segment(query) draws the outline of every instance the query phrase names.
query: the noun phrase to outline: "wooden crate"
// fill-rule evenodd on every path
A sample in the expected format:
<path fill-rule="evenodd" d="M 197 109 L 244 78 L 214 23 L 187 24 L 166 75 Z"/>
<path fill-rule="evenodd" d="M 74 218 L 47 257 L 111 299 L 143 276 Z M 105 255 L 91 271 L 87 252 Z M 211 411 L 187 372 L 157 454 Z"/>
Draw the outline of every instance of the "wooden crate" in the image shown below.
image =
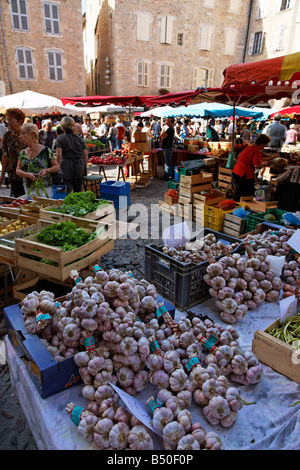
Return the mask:
<path fill-rule="evenodd" d="M 210 191 L 212 188 L 213 175 L 210 173 L 201 172 L 203 173 L 189 176 L 185 175 L 180 175 L 179 196 L 179 203 L 184 205 L 187 204 L 192 204 L 194 194 L 198 194 L 204 191 Z"/>
<path fill-rule="evenodd" d="M 174 205 L 167 204 L 167 203 L 163 201 L 159 201 L 159 208 L 165 212 L 166 212 L 172 215 L 177 216 L 178 212 L 178 202 Z"/>
<path fill-rule="evenodd" d="M 225 213 L 224 217 L 224 221 L 223 228 L 222 232 L 226 234 L 234 237 L 238 237 L 244 233 L 245 224 L 245 220 L 228 213 Z"/>
<path fill-rule="evenodd" d="M 14 285 L 12 290 L 13 294 L 13 297 L 21 302 L 27 295 L 24 291 L 25 290 L 32 287 L 32 291 L 36 290 L 36 287 L 39 281 L 43 279 L 43 278 L 27 271 L 23 270 L 24 273 L 29 273 L 32 275 L 31 277 L 27 275 L 28 280 L 27 278 L 26 280 L 22 279 L 18 279 L 18 282 Z M 59 284 L 59 286 L 64 286 L 69 288 L 69 292 L 71 292 L 72 288 L 70 284 L 70 282 L 63 282 L 59 281 L 58 283 L 52 281 L 52 283 Z"/>
<path fill-rule="evenodd" d="M 222 190 L 223 188 L 224 192 L 232 181 L 232 170 L 227 168 L 219 167 L 218 180 L 218 187 Z"/>
<path fill-rule="evenodd" d="M 32 202 L 36 202 L 36 206 L 28 204 L 29 205 L 20 206 L 20 213 L 24 215 L 25 215 L 39 219 L 40 217 L 40 211 L 41 211 L 43 207 L 50 206 L 56 206 L 60 205 L 63 201 L 64 200 L 56 199 L 52 199 L 48 198 L 38 197 Z"/>
<path fill-rule="evenodd" d="M 46 276 L 50 279 L 64 281 L 69 278 L 70 271 L 74 269 L 79 271 L 94 263 L 97 263 L 99 259 L 114 248 L 113 231 L 113 227 L 109 224 L 101 224 L 101 222 L 82 219 L 77 219 L 76 225 L 88 231 L 94 231 L 102 226 L 106 228 L 105 234 L 74 250 L 66 252 L 59 248 L 39 243 L 37 234 L 31 235 L 23 239 L 16 239 L 17 265 L 22 268 L 34 272 L 39 275 Z M 48 226 L 53 222 L 47 221 L 38 221 L 37 227 L 39 231 Z M 46 264 L 41 260 L 46 259 L 56 264 Z M 29 256 L 34 257 L 32 260 Z"/>
<path fill-rule="evenodd" d="M 16 231 L 0 237 L 0 262 L 10 266 L 17 267 L 17 254 L 15 242 L 15 239 L 24 235 L 25 234 L 29 234 L 38 229 L 36 224 Z"/>
<path fill-rule="evenodd" d="M 213 195 L 214 193 L 215 197 L 210 199 L 207 198 L 207 195 L 197 194 L 193 194 L 193 204 L 197 205 L 199 203 L 203 203 L 207 205 L 216 205 L 226 199 L 226 196 L 221 191 L 213 190 Z"/>
<path fill-rule="evenodd" d="M 114 206 L 113 202 L 109 202 L 109 204 L 96 210 L 81 217 L 77 217 L 67 214 L 62 214 L 58 212 L 51 211 L 47 210 L 52 208 L 52 206 L 46 207 L 40 210 L 40 217 L 42 220 L 46 220 L 57 223 L 64 222 L 68 220 L 75 221 L 75 223 L 78 218 L 83 219 L 92 220 L 96 220 L 102 223 L 112 223 L 115 219 L 115 213 Z M 64 200 L 60 200 L 58 206 L 64 205 Z"/>
<path fill-rule="evenodd" d="M 255 332 L 252 344 L 252 350 L 260 362 L 270 367 L 279 373 L 300 384 L 300 363 L 299 365 L 297 350 L 290 345 L 270 335 L 269 332 L 276 328 L 280 322 L 279 318 L 263 331 L 259 330 Z M 296 361 L 294 355 L 296 355 Z"/>
<path fill-rule="evenodd" d="M 245 202 L 248 208 L 256 212 L 266 212 L 268 209 L 273 208 L 278 208 L 278 201 L 272 201 L 264 202 L 255 200 L 253 197 L 241 197 L 240 201 L 241 201 Z"/>
<path fill-rule="evenodd" d="M 168 194 L 166 193 L 164 196 L 164 202 L 169 205 L 178 204 L 178 198 L 174 198 Z"/>

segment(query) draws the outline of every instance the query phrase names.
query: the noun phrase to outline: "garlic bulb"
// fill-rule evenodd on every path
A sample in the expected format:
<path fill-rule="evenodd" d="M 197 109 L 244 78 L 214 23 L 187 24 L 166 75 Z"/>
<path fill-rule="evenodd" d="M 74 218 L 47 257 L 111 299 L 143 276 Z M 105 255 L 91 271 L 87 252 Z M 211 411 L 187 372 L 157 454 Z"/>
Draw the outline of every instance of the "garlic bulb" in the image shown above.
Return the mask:
<path fill-rule="evenodd" d="M 112 427 L 109 432 L 109 440 L 110 446 L 114 449 L 118 450 L 122 450 L 126 448 L 128 444 L 128 438 L 130 429 L 128 425 L 125 423 L 121 422 L 112 426 Z"/>
<path fill-rule="evenodd" d="M 179 441 L 177 446 L 177 450 L 183 450 L 187 451 L 194 450 L 200 450 L 200 444 L 192 434 L 188 434 L 188 435 L 182 437 Z"/>
<path fill-rule="evenodd" d="M 134 426 L 129 432 L 128 437 L 128 441 L 130 449 L 137 450 L 153 450 L 154 447 L 152 439 L 149 432 L 147 430 L 145 426 L 139 425 L 138 426 Z"/>
<path fill-rule="evenodd" d="M 164 427 L 163 432 L 163 438 L 166 442 L 168 444 L 172 446 L 177 446 L 179 441 L 185 434 L 184 428 L 181 424 L 176 421 L 171 421 Z"/>

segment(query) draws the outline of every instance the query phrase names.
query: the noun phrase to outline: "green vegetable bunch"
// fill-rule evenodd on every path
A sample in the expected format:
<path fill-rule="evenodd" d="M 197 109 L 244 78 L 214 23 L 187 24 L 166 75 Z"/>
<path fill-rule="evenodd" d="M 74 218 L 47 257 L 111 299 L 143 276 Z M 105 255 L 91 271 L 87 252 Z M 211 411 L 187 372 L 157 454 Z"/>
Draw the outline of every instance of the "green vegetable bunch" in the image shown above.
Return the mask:
<path fill-rule="evenodd" d="M 89 213 L 96 211 L 100 205 L 109 204 L 109 202 L 102 199 L 96 202 L 95 203 L 96 197 L 92 191 L 85 191 L 87 192 L 71 193 L 67 195 L 62 206 L 48 209 L 50 211 L 57 212 L 63 214 L 67 214 L 72 215 L 76 217 L 81 217 Z"/>
<path fill-rule="evenodd" d="M 55 247 L 60 248 L 64 251 L 70 251 L 75 249 L 86 244 L 97 237 L 96 231 L 90 233 L 86 232 L 83 228 L 78 228 L 74 222 L 68 221 L 60 223 L 52 224 L 48 227 L 42 229 L 38 236 L 39 241 L 44 244 Z"/>

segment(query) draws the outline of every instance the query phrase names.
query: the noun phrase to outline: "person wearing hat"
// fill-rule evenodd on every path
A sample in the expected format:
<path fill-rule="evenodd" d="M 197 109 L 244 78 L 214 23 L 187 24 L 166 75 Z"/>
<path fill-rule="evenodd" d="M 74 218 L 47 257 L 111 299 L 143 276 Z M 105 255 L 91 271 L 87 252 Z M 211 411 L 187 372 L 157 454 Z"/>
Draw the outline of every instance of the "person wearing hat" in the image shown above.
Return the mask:
<path fill-rule="evenodd" d="M 274 122 L 268 126 L 265 130 L 265 134 L 269 136 L 271 139 L 269 146 L 275 148 L 281 148 L 286 139 L 287 135 L 287 129 L 285 125 L 281 124 L 282 115 L 280 113 L 276 113 L 274 117 Z"/>
<path fill-rule="evenodd" d="M 288 131 L 287 130 L 287 135 L 286 142 L 284 142 L 288 145 L 296 145 L 297 143 L 298 138 L 298 134 L 296 130 L 295 129 L 295 125 L 293 124 L 291 124 Z"/>

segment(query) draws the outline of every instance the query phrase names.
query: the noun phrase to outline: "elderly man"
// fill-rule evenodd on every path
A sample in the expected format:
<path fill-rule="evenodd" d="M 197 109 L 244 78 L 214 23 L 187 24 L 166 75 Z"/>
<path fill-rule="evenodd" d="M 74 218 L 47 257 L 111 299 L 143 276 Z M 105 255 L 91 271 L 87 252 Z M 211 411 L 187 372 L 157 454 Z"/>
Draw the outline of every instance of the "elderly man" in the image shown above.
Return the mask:
<path fill-rule="evenodd" d="M 270 137 L 271 139 L 269 146 L 275 148 L 281 148 L 287 136 L 287 128 L 280 122 L 282 118 L 282 114 L 278 113 L 274 115 L 274 122 L 265 128 L 265 129 L 264 133 Z"/>

